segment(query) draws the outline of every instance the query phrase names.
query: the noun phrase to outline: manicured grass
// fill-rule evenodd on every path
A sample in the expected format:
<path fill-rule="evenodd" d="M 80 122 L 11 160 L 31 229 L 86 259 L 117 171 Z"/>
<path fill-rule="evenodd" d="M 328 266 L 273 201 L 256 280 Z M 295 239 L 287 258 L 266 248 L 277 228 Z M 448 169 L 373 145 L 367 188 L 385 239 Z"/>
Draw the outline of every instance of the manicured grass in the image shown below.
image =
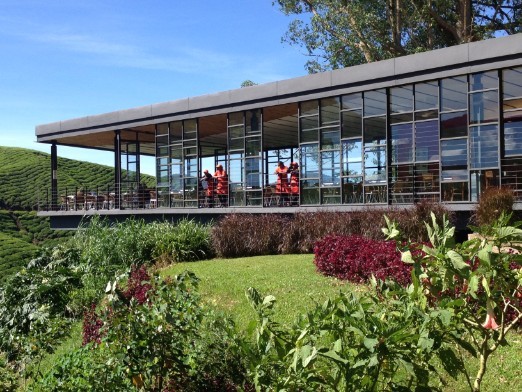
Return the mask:
<path fill-rule="evenodd" d="M 232 316 L 236 321 L 240 329 L 244 330 L 255 316 L 245 297 L 245 290 L 251 286 L 259 290 L 262 295 L 272 294 L 277 298 L 276 313 L 276 320 L 282 323 L 291 323 L 299 313 L 304 313 L 313 307 L 314 302 L 321 303 L 327 298 L 335 296 L 339 291 L 356 290 L 366 290 L 365 286 L 351 284 L 322 276 L 316 272 L 313 262 L 313 254 L 298 255 L 263 256 L 233 259 L 218 259 L 193 263 L 181 263 L 168 267 L 161 272 L 165 276 L 174 275 L 186 270 L 192 271 L 201 279 L 200 292 L 204 301 L 212 304 Z M 511 345 L 499 348 L 490 359 L 488 369 L 482 385 L 482 391 L 488 392 L 513 391 L 522 391 L 522 336 L 519 332 L 508 336 Z M 445 391 L 470 391 L 463 376 L 456 381 L 447 378 L 448 384 L 442 389 Z M 475 373 L 475 360 L 471 357 L 466 366 Z"/>
<path fill-rule="evenodd" d="M 180 273 L 185 270 L 193 271 L 201 280 L 200 285 L 200 292 L 204 301 L 210 303 L 232 315 L 240 328 L 245 328 L 255 315 L 246 298 L 245 292 L 248 287 L 254 287 L 263 295 L 273 295 L 277 298 L 276 307 L 276 320 L 282 323 L 291 323 L 298 314 L 313 307 L 314 302 L 321 304 L 329 297 L 333 297 L 341 291 L 354 290 L 361 290 L 357 286 L 331 278 L 325 277 L 315 272 L 315 267 L 312 254 L 297 255 L 262 256 L 232 259 L 217 259 L 192 263 L 179 263 L 162 270 L 163 275 L 172 275 Z"/>

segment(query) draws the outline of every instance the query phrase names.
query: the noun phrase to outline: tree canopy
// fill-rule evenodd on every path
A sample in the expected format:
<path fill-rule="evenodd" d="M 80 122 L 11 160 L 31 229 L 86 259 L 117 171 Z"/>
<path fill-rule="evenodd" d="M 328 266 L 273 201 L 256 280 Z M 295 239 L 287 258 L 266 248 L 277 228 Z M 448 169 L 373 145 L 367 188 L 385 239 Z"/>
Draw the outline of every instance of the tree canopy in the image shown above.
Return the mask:
<path fill-rule="evenodd" d="M 282 40 L 290 44 L 302 46 L 310 58 L 305 66 L 310 73 L 387 59 L 409 54 L 490 38 L 500 35 L 508 35 L 520 32 L 522 23 L 522 0 L 277 0 L 272 3 L 279 6 L 282 12 L 289 16 L 295 16 Z"/>

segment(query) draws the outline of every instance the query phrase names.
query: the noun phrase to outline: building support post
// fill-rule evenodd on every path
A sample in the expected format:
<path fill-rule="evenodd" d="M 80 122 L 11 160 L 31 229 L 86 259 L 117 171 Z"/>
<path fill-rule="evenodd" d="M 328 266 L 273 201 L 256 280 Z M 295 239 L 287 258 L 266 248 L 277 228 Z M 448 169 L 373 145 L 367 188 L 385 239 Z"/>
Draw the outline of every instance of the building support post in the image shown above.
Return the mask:
<path fill-rule="evenodd" d="M 50 210 L 54 211 L 58 209 L 58 190 L 57 169 L 57 165 L 58 161 L 57 156 L 57 147 L 56 142 L 52 142 L 51 149 L 51 191 Z"/>
<path fill-rule="evenodd" d="M 114 133 L 114 175 L 115 189 L 114 204 L 114 208 L 119 209 L 121 204 L 121 135 L 120 130 L 115 130 Z"/>

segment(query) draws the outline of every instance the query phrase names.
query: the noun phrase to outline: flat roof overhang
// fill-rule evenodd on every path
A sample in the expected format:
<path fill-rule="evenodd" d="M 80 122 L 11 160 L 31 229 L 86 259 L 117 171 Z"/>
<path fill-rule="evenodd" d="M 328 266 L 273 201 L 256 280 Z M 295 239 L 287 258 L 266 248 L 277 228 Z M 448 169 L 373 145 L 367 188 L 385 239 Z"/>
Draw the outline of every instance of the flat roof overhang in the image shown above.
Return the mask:
<path fill-rule="evenodd" d="M 507 67 L 520 66 L 522 62 L 522 33 L 509 36 L 455 46 L 392 59 L 280 81 L 140 107 L 56 122 L 37 126 L 35 131 L 38 142 L 110 150 L 114 150 L 113 131 L 118 130 L 122 132 L 122 141 L 134 137 L 138 131 L 140 141 L 153 143 L 155 124 L 179 120 L 195 118 L 214 120 L 222 125 L 227 113 L 236 111 L 278 106 L 306 100 L 412 83 Z"/>

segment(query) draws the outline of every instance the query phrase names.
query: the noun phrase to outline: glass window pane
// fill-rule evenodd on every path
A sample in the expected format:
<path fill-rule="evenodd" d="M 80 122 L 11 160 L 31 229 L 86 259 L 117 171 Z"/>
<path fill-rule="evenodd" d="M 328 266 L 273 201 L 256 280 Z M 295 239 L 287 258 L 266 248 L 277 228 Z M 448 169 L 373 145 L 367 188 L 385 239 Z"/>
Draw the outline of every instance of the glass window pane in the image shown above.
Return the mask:
<path fill-rule="evenodd" d="M 364 93 L 364 116 L 382 115 L 386 114 L 386 106 L 387 108 L 386 99 L 386 92 L 385 88 L 380 90 L 370 91 Z"/>
<path fill-rule="evenodd" d="M 336 151 L 330 151 L 326 152 L 321 152 L 321 186 L 326 186 L 339 185 L 340 181 L 340 153 Z"/>
<path fill-rule="evenodd" d="M 452 182 L 450 183 L 443 183 L 441 191 L 442 191 L 442 199 L 445 201 L 465 201 L 469 200 L 468 182 Z"/>
<path fill-rule="evenodd" d="M 244 128 L 241 124 L 240 126 L 232 126 L 228 128 L 229 132 L 229 136 L 230 138 L 234 138 L 243 137 L 244 135 Z"/>
<path fill-rule="evenodd" d="M 398 113 L 409 112 L 413 111 L 413 88 L 412 84 L 407 86 L 397 87 L 390 89 L 390 105 L 391 113 Z"/>
<path fill-rule="evenodd" d="M 467 90 L 468 92 L 466 76 L 461 76 L 459 77 L 447 78 L 441 80 L 440 85 L 441 111 L 460 110 L 467 109 Z"/>
<path fill-rule="evenodd" d="M 438 84 L 435 80 L 434 82 L 420 83 L 415 85 L 415 111 L 424 110 L 438 108 Z"/>
<path fill-rule="evenodd" d="M 340 145 L 340 135 L 339 128 L 334 128 L 333 130 L 327 129 L 329 130 L 323 129 L 321 132 L 321 149 L 339 149 Z"/>
<path fill-rule="evenodd" d="M 438 117 L 438 110 L 434 109 L 436 110 L 430 110 L 418 112 L 415 113 L 415 121 L 419 121 L 433 119 L 437 119 Z"/>
<path fill-rule="evenodd" d="M 516 98 L 514 99 L 504 100 L 503 103 L 503 109 L 504 111 L 522 109 L 522 98 Z M 505 113 L 504 115 L 505 119 L 507 114 L 508 117 L 510 115 Z"/>
<path fill-rule="evenodd" d="M 301 146 L 301 155 L 302 163 L 301 172 L 301 176 L 303 179 L 310 178 L 319 178 L 319 158 L 318 145 L 316 144 Z"/>
<path fill-rule="evenodd" d="M 363 203 L 363 196 L 362 177 L 349 177 L 343 179 L 342 184 L 343 203 L 352 204 Z"/>
<path fill-rule="evenodd" d="M 317 182 L 309 181 L 301 181 L 301 205 L 314 205 L 319 204 L 319 188 Z"/>
<path fill-rule="evenodd" d="M 185 159 L 185 176 L 188 177 L 196 177 L 198 176 L 197 163 L 198 162 L 197 158 L 187 158 L 189 159 Z"/>
<path fill-rule="evenodd" d="M 194 138 L 198 137 L 196 136 L 197 130 L 197 122 L 196 118 L 191 120 L 184 120 L 183 125 L 184 139 Z"/>
<path fill-rule="evenodd" d="M 352 176 L 356 175 L 360 176 L 362 173 L 362 143 L 360 139 L 356 139 L 348 141 L 344 141 L 342 150 L 343 154 L 343 176 Z"/>
<path fill-rule="evenodd" d="M 362 93 L 352 93 L 354 94 L 350 94 L 342 96 L 342 109 L 362 109 L 363 102 L 362 99 Z"/>
<path fill-rule="evenodd" d="M 338 97 L 332 97 L 330 98 L 321 99 L 320 102 L 321 107 L 320 118 L 321 125 L 339 123 L 340 101 Z"/>
<path fill-rule="evenodd" d="M 375 148 L 366 148 L 364 155 L 364 161 L 365 183 L 372 183 L 386 181 L 386 152 L 384 147 L 377 147 Z"/>
<path fill-rule="evenodd" d="M 261 138 L 259 137 L 249 137 L 245 139 L 245 143 L 246 155 L 249 156 L 255 156 L 260 155 L 261 151 Z"/>
<path fill-rule="evenodd" d="M 413 113 L 402 113 L 400 114 L 394 114 L 390 116 L 390 123 L 393 124 L 408 122 L 412 122 L 413 120 Z"/>
<path fill-rule="evenodd" d="M 350 111 L 342 112 L 342 137 L 344 138 L 353 137 L 357 137 L 362 135 L 362 110 L 356 110 Z"/>
<path fill-rule="evenodd" d="M 300 116 L 305 116 L 309 115 L 318 114 L 319 107 L 318 102 L 318 100 L 313 100 L 309 101 L 301 102 L 299 106 L 300 106 L 300 113 L 299 111 Z"/>
<path fill-rule="evenodd" d="M 249 158 L 245 160 L 246 183 L 247 189 L 248 187 L 255 188 L 261 188 L 262 180 L 262 160 L 259 158 Z"/>
<path fill-rule="evenodd" d="M 511 69 L 503 70 L 503 93 L 504 99 L 518 97 L 522 97 L 522 68 Z"/>
<path fill-rule="evenodd" d="M 441 140 L 441 163 L 444 168 L 458 167 L 467 170 L 467 139 L 450 139 L 448 140 Z"/>
<path fill-rule="evenodd" d="M 182 121 L 177 121 L 173 122 L 170 122 L 168 125 L 169 128 L 170 142 L 171 143 L 182 140 L 182 132 L 183 128 Z"/>
<path fill-rule="evenodd" d="M 318 128 L 318 117 L 316 116 L 310 116 L 312 117 L 308 117 L 300 118 L 300 127 L 301 131 L 305 130 L 316 129 Z"/>
<path fill-rule="evenodd" d="M 391 145 L 392 163 L 407 163 L 413 161 L 413 124 L 407 124 L 395 125 L 391 127 Z"/>
<path fill-rule="evenodd" d="M 239 138 L 237 139 L 231 139 L 229 142 L 229 149 L 232 150 L 243 150 L 244 148 L 244 140 L 243 138 Z"/>
<path fill-rule="evenodd" d="M 331 187 L 329 188 L 325 188 L 321 189 L 321 204 L 341 204 L 341 196 L 340 187 Z"/>
<path fill-rule="evenodd" d="M 491 71 L 487 72 L 483 72 L 470 75 L 470 91 L 474 91 L 488 89 L 494 89 L 498 88 L 498 75 L 497 71 Z"/>
<path fill-rule="evenodd" d="M 257 109 L 253 109 L 246 112 L 246 134 L 256 134 L 261 132 L 261 126 L 260 128 L 261 120 L 261 110 Z"/>
<path fill-rule="evenodd" d="M 228 116 L 228 125 L 230 126 L 243 125 L 243 112 L 235 112 L 233 113 L 229 113 Z"/>
<path fill-rule="evenodd" d="M 156 124 L 156 135 L 167 135 L 168 133 L 168 125 L 167 123 L 163 123 L 161 124 Z"/>
<path fill-rule="evenodd" d="M 364 119 L 364 141 L 365 145 L 378 144 L 386 144 L 386 117 L 376 117 L 372 118 Z"/>
<path fill-rule="evenodd" d="M 497 125 L 487 125 L 483 126 L 470 127 L 470 158 L 471 168 L 475 169 L 480 168 L 493 168 L 498 167 L 498 129 Z"/>
<path fill-rule="evenodd" d="M 467 120 L 467 112 L 455 112 L 451 113 L 441 114 L 441 122 L 440 126 L 441 138 L 449 138 L 467 136 L 468 121 Z"/>
<path fill-rule="evenodd" d="M 498 94 L 496 90 L 492 91 L 488 91 L 479 93 L 474 93 L 470 95 L 470 124 L 474 124 L 490 122 L 498 122 Z"/>
<path fill-rule="evenodd" d="M 229 181 L 231 182 L 238 183 L 242 183 L 243 181 L 243 166 L 244 160 L 242 159 L 231 159 L 230 161 L 229 176 Z"/>
<path fill-rule="evenodd" d="M 313 129 L 311 130 L 302 131 L 301 134 L 301 143 L 314 142 L 318 141 L 318 137 L 319 133 L 318 129 Z"/>
<path fill-rule="evenodd" d="M 439 161 L 439 148 L 438 125 L 438 121 L 429 121 L 427 122 L 415 123 L 415 159 L 417 162 L 422 161 Z"/>
<path fill-rule="evenodd" d="M 504 124 L 504 134 L 505 154 L 506 156 L 513 155 L 522 155 L 522 121 L 515 121 L 513 122 L 508 122 Z"/>

